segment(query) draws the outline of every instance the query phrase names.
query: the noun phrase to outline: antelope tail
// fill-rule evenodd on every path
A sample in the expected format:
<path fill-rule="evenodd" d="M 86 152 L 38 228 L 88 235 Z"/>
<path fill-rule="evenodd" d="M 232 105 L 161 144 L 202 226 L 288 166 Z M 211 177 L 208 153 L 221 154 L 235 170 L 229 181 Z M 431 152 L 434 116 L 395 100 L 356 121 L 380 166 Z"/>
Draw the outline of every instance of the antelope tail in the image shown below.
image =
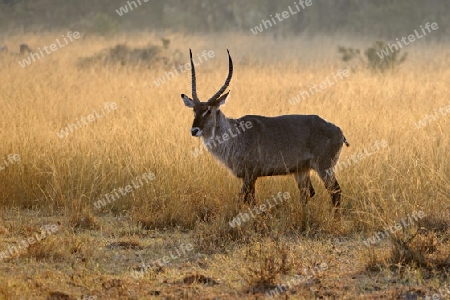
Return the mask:
<path fill-rule="evenodd" d="M 350 145 L 344 135 L 343 142 L 348 148 Z"/>

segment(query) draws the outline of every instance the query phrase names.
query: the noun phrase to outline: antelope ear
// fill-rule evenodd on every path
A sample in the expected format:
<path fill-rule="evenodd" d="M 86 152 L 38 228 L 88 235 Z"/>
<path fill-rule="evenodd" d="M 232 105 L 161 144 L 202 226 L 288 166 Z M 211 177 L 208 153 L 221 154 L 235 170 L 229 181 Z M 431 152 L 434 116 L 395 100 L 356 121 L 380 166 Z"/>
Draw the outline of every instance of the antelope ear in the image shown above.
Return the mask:
<path fill-rule="evenodd" d="M 216 104 L 218 107 L 224 104 L 225 104 L 225 103 L 229 96 L 230 91 L 228 91 L 228 92 L 220 96 L 216 101 L 217 104 Z"/>
<path fill-rule="evenodd" d="M 190 108 L 193 108 L 194 106 L 194 101 L 184 94 L 181 94 L 181 98 L 182 98 L 185 105 L 186 106 Z"/>

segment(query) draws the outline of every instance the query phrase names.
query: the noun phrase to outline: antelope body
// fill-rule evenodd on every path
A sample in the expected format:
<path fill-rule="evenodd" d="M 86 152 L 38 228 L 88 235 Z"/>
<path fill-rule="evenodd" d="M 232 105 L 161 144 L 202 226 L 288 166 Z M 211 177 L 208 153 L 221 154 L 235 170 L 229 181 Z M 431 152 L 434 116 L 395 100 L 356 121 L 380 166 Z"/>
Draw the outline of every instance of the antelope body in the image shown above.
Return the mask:
<path fill-rule="evenodd" d="M 192 80 L 192 99 L 181 93 L 185 106 L 193 108 L 195 116 L 191 130 L 192 136 L 201 137 L 210 152 L 231 170 L 235 176 L 243 180 L 241 194 L 246 203 L 255 202 L 255 183 L 258 177 L 280 175 L 293 174 L 301 193 L 302 200 L 306 203 L 315 193 L 310 180 L 310 171 L 315 170 L 325 185 L 332 198 L 335 208 L 340 205 L 341 190 L 334 173 L 330 172 L 337 162 L 343 143 L 349 146 L 340 128 L 316 115 L 285 115 L 274 117 L 268 117 L 256 115 L 247 115 L 237 119 L 227 118 L 219 108 L 227 99 L 229 92 L 223 94 L 230 83 L 233 71 L 233 63 L 229 53 L 229 71 L 227 79 L 221 89 L 206 102 L 201 102 L 197 95 L 195 70 L 190 51 Z"/>

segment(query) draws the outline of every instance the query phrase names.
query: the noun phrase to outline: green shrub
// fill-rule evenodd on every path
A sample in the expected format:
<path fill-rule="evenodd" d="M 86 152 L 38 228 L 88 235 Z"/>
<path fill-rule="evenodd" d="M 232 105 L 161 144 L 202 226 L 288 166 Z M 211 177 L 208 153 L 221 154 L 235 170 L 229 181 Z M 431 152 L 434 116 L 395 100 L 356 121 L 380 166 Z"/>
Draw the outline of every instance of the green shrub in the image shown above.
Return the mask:
<path fill-rule="evenodd" d="M 382 73 L 386 71 L 391 71 L 397 69 L 399 65 L 403 63 L 406 59 L 408 53 L 405 53 L 400 57 L 401 50 L 396 48 L 393 51 L 389 48 L 387 43 L 383 41 L 375 41 L 371 47 L 365 49 L 364 53 L 366 60 L 361 57 L 361 53 L 360 49 L 354 49 L 349 47 L 339 46 L 338 51 L 342 56 L 342 60 L 345 62 L 349 61 L 357 57 L 364 64 L 369 68 L 375 71 L 378 71 Z M 385 52 L 388 51 L 388 56 Z M 382 51 L 385 50 L 384 54 Z"/>

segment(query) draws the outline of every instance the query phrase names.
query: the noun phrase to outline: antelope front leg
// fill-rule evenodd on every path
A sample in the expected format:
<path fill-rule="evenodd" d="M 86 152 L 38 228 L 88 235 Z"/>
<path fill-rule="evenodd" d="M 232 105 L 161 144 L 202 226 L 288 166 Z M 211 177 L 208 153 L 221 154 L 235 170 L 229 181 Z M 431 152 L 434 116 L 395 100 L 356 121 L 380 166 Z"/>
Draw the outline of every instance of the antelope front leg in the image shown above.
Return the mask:
<path fill-rule="evenodd" d="M 256 178 L 251 178 L 245 177 L 247 178 L 243 178 L 243 185 L 239 196 L 243 198 L 244 203 L 251 205 L 251 204 L 255 204 L 256 201 L 255 196 L 255 186 Z"/>

